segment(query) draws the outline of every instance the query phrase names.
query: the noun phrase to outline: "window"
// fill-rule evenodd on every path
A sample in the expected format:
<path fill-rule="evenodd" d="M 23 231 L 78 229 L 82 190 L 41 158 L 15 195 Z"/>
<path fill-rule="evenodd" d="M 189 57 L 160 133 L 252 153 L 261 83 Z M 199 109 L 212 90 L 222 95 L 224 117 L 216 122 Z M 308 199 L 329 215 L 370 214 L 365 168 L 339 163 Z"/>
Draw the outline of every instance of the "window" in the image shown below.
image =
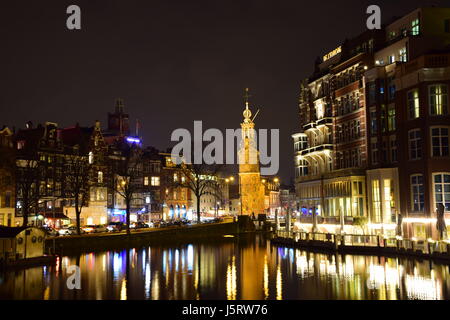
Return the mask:
<path fill-rule="evenodd" d="M 381 222 L 381 206 L 380 191 L 379 180 L 372 180 L 372 206 L 373 214 L 375 222 Z"/>
<path fill-rule="evenodd" d="M 376 134 L 377 132 L 377 116 L 375 108 L 370 111 L 370 122 L 371 132 L 372 134 Z"/>
<path fill-rule="evenodd" d="M 389 63 L 390 64 L 391 64 L 395 62 L 395 55 L 391 55 L 388 57 Z"/>
<path fill-rule="evenodd" d="M 419 35 L 420 31 L 420 26 L 419 19 L 416 19 L 412 21 L 411 26 L 412 26 L 411 30 L 411 34 L 414 35 Z"/>
<path fill-rule="evenodd" d="M 412 204 L 411 209 L 414 211 L 423 211 L 424 209 L 424 193 L 423 176 L 419 174 L 415 175 L 411 175 L 411 188 Z"/>
<path fill-rule="evenodd" d="M 370 82 L 368 85 L 368 104 L 371 105 L 375 104 L 376 102 L 376 83 L 374 82 Z"/>
<path fill-rule="evenodd" d="M 413 119 L 418 118 L 420 114 L 419 109 L 419 94 L 418 89 L 410 90 L 407 94 L 407 98 L 408 114 L 409 119 Z"/>
<path fill-rule="evenodd" d="M 431 130 L 432 148 L 432 156 L 435 157 L 449 156 L 449 129 L 447 128 L 432 128 Z"/>
<path fill-rule="evenodd" d="M 11 197 L 12 195 L 10 191 L 9 191 L 5 193 L 5 207 L 7 208 L 12 207 Z"/>
<path fill-rule="evenodd" d="M 377 164 L 378 162 L 378 145 L 377 138 L 372 138 L 371 141 L 371 154 L 372 164 Z"/>
<path fill-rule="evenodd" d="M 393 100 L 395 97 L 395 93 L 396 89 L 394 79 L 392 76 L 390 79 L 389 77 L 388 92 L 388 98 L 389 100 Z"/>
<path fill-rule="evenodd" d="M 308 176 L 308 165 L 306 160 L 298 160 L 296 170 L 296 177 Z"/>
<path fill-rule="evenodd" d="M 383 136 L 382 147 L 382 160 L 383 162 L 387 162 L 388 156 L 388 152 L 387 148 L 388 150 L 387 144 L 388 144 L 384 137 Z"/>
<path fill-rule="evenodd" d="M 395 106 L 396 105 L 392 104 L 390 106 L 389 104 L 388 115 L 388 130 L 390 131 L 394 131 L 396 128 L 396 123 L 395 118 L 396 114 L 395 111 Z"/>
<path fill-rule="evenodd" d="M 173 178 L 174 182 L 177 182 L 178 181 L 178 177 L 176 173 L 174 173 Z"/>
<path fill-rule="evenodd" d="M 89 152 L 89 164 L 92 164 L 93 162 L 93 157 L 94 159 L 93 152 Z"/>
<path fill-rule="evenodd" d="M 150 197 L 148 196 L 146 196 L 145 201 L 146 204 L 149 204 L 150 202 Z"/>
<path fill-rule="evenodd" d="M 103 173 L 102 171 L 98 171 L 98 183 L 103 183 Z"/>
<path fill-rule="evenodd" d="M 421 159 L 422 155 L 421 138 L 421 134 L 420 129 L 415 129 L 410 131 L 409 132 L 409 159 L 412 160 Z"/>
<path fill-rule="evenodd" d="M 148 186 L 149 182 L 149 178 L 147 176 L 145 177 L 144 178 L 144 185 L 147 186 Z"/>
<path fill-rule="evenodd" d="M 437 174 L 433 174 L 435 202 L 437 208 L 437 204 L 441 203 L 445 206 L 445 211 L 450 211 L 450 173 L 442 173 Z"/>
<path fill-rule="evenodd" d="M 160 186 L 160 177 L 158 176 L 152 176 L 151 179 L 151 185 L 154 186 Z"/>
<path fill-rule="evenodd" d="M 381 124 L 381 130 L 382 132 L 386 132 L 386 112 L 386 106 L 387 105 L 383 104 L 381 106 L 381 116 L 380 120 Z"/>
<path fill-rule="evenodd" d="M 383 209 L 385 218 L 383 222 L 392 222 L 390 220 L 392 208 L 395 207 L 394 194 L 394 190 L 393 181 L 390 179 L 385 179 L 383 180 L 384 192 L 384 207 Z"/>
<path fill-rule="evenodd" d="M 407 62 L 407 52 L 406 48 L 403 48 L 399 50 L 399 60 L 402 62 Z"/>
<path fill-rule="evenodd" d="M 390 146 L 391 162 L 397 162 L 397 144 L 396 137 L 395 135 L 390 137 Z"/>
<path fill-rule="evenodd" d="M 433 115 L 444 115 L 448 114 L 448 103 L 447 86 L 445 85 L 439 84 L 441 85 L 430 85 L 429 88 L 429 96 L 430 114 Z"/>

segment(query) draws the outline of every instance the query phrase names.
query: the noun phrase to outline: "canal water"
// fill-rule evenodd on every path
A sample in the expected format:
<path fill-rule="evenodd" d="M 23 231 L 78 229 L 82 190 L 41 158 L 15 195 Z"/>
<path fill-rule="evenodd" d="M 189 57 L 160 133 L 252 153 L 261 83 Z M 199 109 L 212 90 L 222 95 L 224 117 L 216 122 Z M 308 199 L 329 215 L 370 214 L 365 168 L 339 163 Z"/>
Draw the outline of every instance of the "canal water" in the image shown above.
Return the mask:
<path fill-rule="evenodd" d="M 262 236 L 253 236 L 242 239 L 228 237 L 215 241 L 165 246 L 157 246 L 65 256 L 59 259 L 53 267 L 40 267 L 0 273 L 0 299 L 187 299 L 366 299 L 450 299 L 450 281 L 449 266 L 402 258 L 391 258 L 367 256 L 311 253 L 304 250 L 273 246 Z M 78 264 L 81 276 L 81 290 L 68 290 L 67 283 L 70 267 Z"/>

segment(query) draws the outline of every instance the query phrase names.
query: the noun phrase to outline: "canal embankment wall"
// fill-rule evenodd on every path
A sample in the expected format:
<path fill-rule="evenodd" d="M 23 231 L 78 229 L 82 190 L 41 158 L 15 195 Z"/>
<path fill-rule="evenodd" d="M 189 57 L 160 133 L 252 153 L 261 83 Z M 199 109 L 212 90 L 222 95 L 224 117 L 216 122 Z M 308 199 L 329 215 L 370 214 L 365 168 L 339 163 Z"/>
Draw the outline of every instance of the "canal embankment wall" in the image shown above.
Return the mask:
<path fill-rule="evenodd" d="M 422 250 L 411 248 L 406 248 L 399 245 L 395 247 L 384 246 L 380 244 L 375 246 L 351 245 L 342 244 L 337 241 L 305 240 L 296 240 L 292 238 L 275 236 L 275 237 L 271 239 L 271 244 L 304 249 L 310 251 L 329 253 L 353 254 L 366 255 L 399 257 L 400 256 L 418 259 L 426 259 L 448 264 L 450 263 L 450 247 L 445 252 L 427 252 Z"/>
<path fill-rule="evenodd" d="M 198 225 L 139 230 L 127 235 L 125 232 L 115 233 L 89 234 L 83 235 L 64 236 L 47 238 L 45 244 L 47 254 L 54 253 L 59 254 L 68 253 L 72 251 L 89 251 L 96 250 L 135 247 L 143 246 L 152 244 L 179 243 L 201 239 L 217 237 L 222 237 L 226 235 L 234 235 L 242 233 L 244 231 L 238 222 L 230 222 L 228 223 L 221 223 Z"/>

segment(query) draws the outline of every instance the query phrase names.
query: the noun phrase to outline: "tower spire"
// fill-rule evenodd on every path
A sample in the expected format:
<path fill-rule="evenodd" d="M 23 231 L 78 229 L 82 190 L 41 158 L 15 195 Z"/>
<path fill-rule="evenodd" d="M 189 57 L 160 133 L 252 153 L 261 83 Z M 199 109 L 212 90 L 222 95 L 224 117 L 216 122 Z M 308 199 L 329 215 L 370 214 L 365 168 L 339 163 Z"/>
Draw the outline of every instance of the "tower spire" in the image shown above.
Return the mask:
<path fill-rule="evenodd" d="M 249 88 L 245 88 L 244 95 L 244 99 L 246 107 L 247 110 L 248 108 L 249 103 L 249 99 L 251 96 L 249 93 Z"/>
<path fill-rule="evenodd" d="M 251 116 L 252 114 L 250 109 L 249 108 L 249 97 L 251 96 L 249 93 L 249 88 L 245 88 L 244 95 L 245 109 L 243 113 L 244 118 L 244 122 L 247 123 L 251 122 Z"/>

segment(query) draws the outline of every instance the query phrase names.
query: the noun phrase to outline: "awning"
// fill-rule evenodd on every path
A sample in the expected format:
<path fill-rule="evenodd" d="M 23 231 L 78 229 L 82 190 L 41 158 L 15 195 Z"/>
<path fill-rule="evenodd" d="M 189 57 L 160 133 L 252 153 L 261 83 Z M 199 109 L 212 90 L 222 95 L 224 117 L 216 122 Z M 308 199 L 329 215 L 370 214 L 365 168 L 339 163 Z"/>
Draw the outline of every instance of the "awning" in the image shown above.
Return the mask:
<path fill-rule="evenodd" d="M 57 212 L 53 213 L 47 212 L 48 213 L 44 213 L 44 217 L 48 219 L 53 219 L 53 218 L 57 219 L 70 220 L 70 218 L 65 215 L 61 212 Z"/>

